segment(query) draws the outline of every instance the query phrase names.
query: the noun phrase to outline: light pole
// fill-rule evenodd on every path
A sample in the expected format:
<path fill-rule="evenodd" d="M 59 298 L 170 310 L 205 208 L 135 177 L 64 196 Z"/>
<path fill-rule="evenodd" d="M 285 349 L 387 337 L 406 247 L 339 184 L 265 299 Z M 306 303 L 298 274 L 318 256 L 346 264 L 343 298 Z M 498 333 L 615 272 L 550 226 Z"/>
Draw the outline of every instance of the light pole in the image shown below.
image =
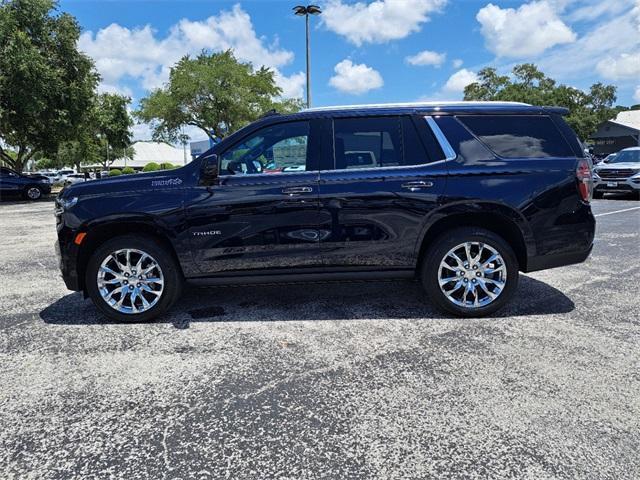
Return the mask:
<path fill-rule="evenodd" d="M 310 73 L 310 42 L 309 19 L 309 15 L 318 15 L 322 13 L 320 7 L 313 5 L 302 6 L 300 5 L 293 8 L 295 15 L 301 16 L 305 16 L 306 30 L 306 86 L 307 108 L 311 108 L 311 96 Z"/>

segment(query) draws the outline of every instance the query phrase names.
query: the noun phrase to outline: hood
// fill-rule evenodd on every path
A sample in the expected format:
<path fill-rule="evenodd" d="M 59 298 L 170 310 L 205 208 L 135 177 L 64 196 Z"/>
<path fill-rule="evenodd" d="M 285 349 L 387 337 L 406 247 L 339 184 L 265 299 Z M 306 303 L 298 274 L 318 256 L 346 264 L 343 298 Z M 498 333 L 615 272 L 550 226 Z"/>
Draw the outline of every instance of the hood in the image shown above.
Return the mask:
<path fill-rule="evenodd" d="M 116 194 L 120 192 L 142 192 L 152 190 L 173 189 L 182 187 L 185 183 L 187 170 L 183 167 L 178 169 L 158 171 L 137 174 L 123 175 L 75 183 L 67 186 L 63 190 L 60 195 L 62 199 L 74 196 L 78 197 L 91 195 Z"/>

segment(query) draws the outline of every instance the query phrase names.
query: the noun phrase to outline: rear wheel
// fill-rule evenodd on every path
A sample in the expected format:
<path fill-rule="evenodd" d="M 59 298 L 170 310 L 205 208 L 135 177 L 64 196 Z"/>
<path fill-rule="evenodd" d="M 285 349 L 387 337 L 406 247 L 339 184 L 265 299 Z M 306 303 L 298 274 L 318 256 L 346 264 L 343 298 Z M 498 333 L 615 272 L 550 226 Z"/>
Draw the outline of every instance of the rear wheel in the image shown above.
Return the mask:
<path fill-rule="evenodd" d="M 27 187 L 26 187 L 24 191 L 24 197 L 28 200 L 34 201 L 40 199 L 42 196 L 42 191 L 38 186 L 32 185 Z"/>
<path fill-rule="evenodd" d="M 459 228 L 445 233 L 435 240 L 430 249 L 426 254 L 421 273 L 421 280 L 428 295 L 439 308 L 447 312 L 464 317 L 480 317 L 494 313 L 508 302 L 516 290 L 518 281 L 518 262 L 512 249 L 506 241 L 491 231 L 479 228 Z"/>
<path fill-rule="evenodd" d="M 126 235 L 109 240 L 99 247 L 90 258 L 87 266 L 85 279 L 87 291 L 96 307 L 106 316 L 116 321 L 129 322 L 140 322 L 153 320 L 169 309 L 179 296 L 182 288 L 182 277 L 177 264 L 172 255 L 152 237 L 137 235 Z"/>

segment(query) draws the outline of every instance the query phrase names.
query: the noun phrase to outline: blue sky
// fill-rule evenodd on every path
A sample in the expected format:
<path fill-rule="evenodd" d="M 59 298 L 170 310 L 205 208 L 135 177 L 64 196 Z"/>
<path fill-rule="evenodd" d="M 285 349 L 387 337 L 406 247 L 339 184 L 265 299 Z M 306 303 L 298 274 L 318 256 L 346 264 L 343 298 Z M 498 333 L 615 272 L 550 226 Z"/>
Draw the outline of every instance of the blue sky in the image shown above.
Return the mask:
<path fill-rule="evenodd" d="M 564 83 L 583 89 L 598 80 L 618 86 L 618 104 L 640 103 L 640 0 L 544 0 L 532 1 L 378 0 L 374 1 L 318 0 L 325 13 L 312 19 L 312 90 L 314 106 L 341 104 L 462 98 L 462 90 L 480 68 L 493 65 L 506 74 L 515 63 L 535 62 L 549 75 Z M 203 49 L 216 50 L 232 47 L 240 59 L 276 69 L 278 82 L 288 96 L 302 96 L 304 92 L 305 46 L 304 41 L 304 20 L 291 14 L 295 1 L 141 0 L 117 1 L 61 0 L 60 9 L 76 16 L 84 29 L 79 46 L 94 58 L 103 78 L 101 89 L 129 94 L 135 103 L 151 89 L 162 85 L 175 61 L 183 55 L 196 53 Z M 135 128 L 135 137 L 142 139 L 150 137 L 148 127 L 141 125 Z M 193 130 L 194 140 L 203 136 Z"/>

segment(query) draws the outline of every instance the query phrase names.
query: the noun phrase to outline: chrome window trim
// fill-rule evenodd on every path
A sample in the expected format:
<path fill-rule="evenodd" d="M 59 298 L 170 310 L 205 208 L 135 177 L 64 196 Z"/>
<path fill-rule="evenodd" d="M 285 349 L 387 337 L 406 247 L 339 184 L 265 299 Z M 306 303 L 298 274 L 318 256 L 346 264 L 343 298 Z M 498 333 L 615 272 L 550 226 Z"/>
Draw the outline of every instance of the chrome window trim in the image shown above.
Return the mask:
<path fill-rule="evenodd" d="M 424 118 L 442 149 L 445 156 L 445 160 L 451 160 L 456 159 L 457 155 L 446 137 L 440 128 L 435 121 L 432 116 L 425 116 Z"/>

